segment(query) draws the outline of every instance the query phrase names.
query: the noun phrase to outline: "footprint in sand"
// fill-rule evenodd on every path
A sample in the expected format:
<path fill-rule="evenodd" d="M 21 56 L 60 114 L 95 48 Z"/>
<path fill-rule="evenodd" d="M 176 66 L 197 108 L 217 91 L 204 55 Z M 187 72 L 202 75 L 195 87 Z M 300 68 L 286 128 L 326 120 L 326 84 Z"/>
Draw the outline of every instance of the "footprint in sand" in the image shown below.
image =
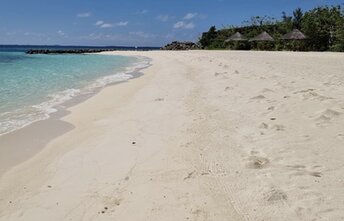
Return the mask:
<path fill-rule="evenodd" d="M 344 139 L 344 134 L 338 134 L 337 137 L 339 139 Z"/>
<path fill-rule="evenodd" d="M 251 150 L 250 154 L 252 155 L 256 155 L 261 153 L 259 151 Z"/>
<path fill-rule="evenodd" d="M 288 198 L 287 194 L 282 190 L 277 188 L 271 188 L 271 190 L 269 192 L 265 193 L 265 198 L 268 202 L 273 203 L 284 201 L 286 201 Z"/>
<path fill-rule="evenodd" d="M 257 95 L 259 96 L 252 97 L 251 100 L 262 100 L 267 98 L 263 95 Z"/>
<path fill-rule="evenodd" d="M 275 129 L 277 131 L 284 131 L 285 130 L 285 126 L 283 125 L 275 125 L 271 127 L 273 128 L 271 129 Z"/>
<path fill-rule="evenodd" d="M 268 167 L 270 163 L 269 159 L 262 157 L 255 156 L 251 156 L 249 160 L 249 163 L 247 165 L 248 168 L 253 169 L 263 169 Z"/>
<path fill-rule="evenodd" d="M 328 109 L 323 112 L 323 116 L 325 116 L 329 118 L 332 118 L 340 116 L 342 114 L 341 112 L 330 109 Z"/>
<path fill-rule="evenodd" d="M 269 125 L 263 122 L 259 127 L 261 129 L 268 129 L 269 127 Z"/>
<path fill-rule="evenodd" d="M 215 72 L 214 76 L 216 77 L 222 75 L 226 75 L 227 73 L 228 72 L 218 73 L 220 72 Z"/>
<path fill-rule="evenodd" d="M 294 172 L 290 175 L 293 176 L 305 176 L 322 177 L 323 175 L 322 173 L 318 171 L 308 170 L 306 166 L 302 165 L 290 165 L 285 167 L 292 169 L 291 170 Z M 310 169 L 318 169 L 323 168 L 322 166 L 318 165 L 314 166 Z"/>
<path fill-rule="evenodd" d="M 271 126 L 271 125 L 268 124 L 263 122 L 259 127 L 261 129 L 266 130 L 270 128 L 273 130 L 279 131 L 283 131 L 285 130 L 285 126 L 283 125 L 276 124 Z M 264 135 L 264 134 L 265 133 L 261 134 Z"/>
<path fill-rule="evenodd" d="M 309 88 L 311 89 L 306 89 L 294 92 L 294 94 L 302 94 L 302 99 L 305 100 L 309 100 L 316 99 L 322 101 L 333 99 L 334 98 L 324 96 L 319 94 L 314 91 L 317 89 Z"/>
<path fill-rule="evenodd" d="M 192 142 L 188 142 L 179 146 L 182 147 L 186 147 L 186 148 L 192 145 Z"/>
<path fill-rule="evenodd" d="M 309 92 L 302 95 L 303 96 L 303 100 L 312 100 L 317 99 L 315 100 L 323 101 L 332 99 L 334 98 L 324 96 L 319 94 L 315 92 Z"/>
<path fill-rule="evenodd" d="M 299 170 L 295 172 L 292 174 L 290 175 L 293 176 L 306 176 L 304 175 L 309 176 L 317 177 L 319 178 L 323 176 L 321 172 L 316 171 L 312 171 L 302 170 L 299 169 Z"/>
<path fill-rule="evenodd" d="M 224 90 L 225 91 L 229 91 L 235 89 L 232 87 L 227 86 Z"/>
<path fill-rule="evenodd" d="M 271 106 L 266 109 L 270 111 L 276 110 L 275 109 L 275 107 L 273 106 Z"/>
<path fill-rule="evenodd" d="M 307 167 L 303 165 L 290 165 L 286 166 L 286 167 L 294 169 L 304 169 Z"/>
<path fill-rule="evenodd" d="M 294 94 L 297 94 L 310 92 L 314 91 L 317 89 L 309 88 L 311 89 L 306 89 L 294 92 Z"/>
<path fill-rule="evenodd" d="M 274 91 L 268 88 L 265 88 L 261 90 L 261 93 L 267 93 L 272 92 L 270 93 L 274 92 Z"/>
<path fill-rule="evenodd" d="M 316 172 L 309 172 L 309 175 L 316 177 L 322 177 L 322 173 L 320 172 L 314 171 Z"/>
<path fill-rule="evenodd" d="M 320 126 L 322 126 L 334 119 L 335 119 L 341 116 L 342 114 L 341 112 L 331 109 L 327 109 L 321 113 L 320 114 L 315 120 L 317 121 L 317 125 Z"/>
<path fill-rule="evenodd" d="M 201 209 L 195 209 L 197 210 L 192 210 L 192 214 L 193 218 L 192 220 L 208 220 L 208 216 L 209 216 L 207 212 L 205 210 Z M 186 219 L 190 219 L 189 217 Z"/>

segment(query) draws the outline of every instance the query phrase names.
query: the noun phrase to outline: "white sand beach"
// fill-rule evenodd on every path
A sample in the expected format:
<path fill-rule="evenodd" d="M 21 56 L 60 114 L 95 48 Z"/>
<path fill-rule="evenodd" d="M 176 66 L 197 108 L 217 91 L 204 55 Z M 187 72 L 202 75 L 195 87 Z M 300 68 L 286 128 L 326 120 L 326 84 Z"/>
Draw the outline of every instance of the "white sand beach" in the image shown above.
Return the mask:
<path fill-rule="evenodd" d="M 150 67 L 141 71 L 145 75 L 127 82 L 107 87 L 91 98 L 67 110 L 71 112 L 60 119 L 73 127 L 50 140 L 40 152 L 7 171 L 0 178 L 0 220 L 6 221 L 71 220 L 170 221 L 188 220 L 193 221 L 256 220 L 344 220 L 344 54 L 338 53 L 248 52 L 241 51 L 123 52 L 105 52 L 131 56 L 144 56 L 152 59 Z M 47 127 L 55 127 L 53 122 Z"/>

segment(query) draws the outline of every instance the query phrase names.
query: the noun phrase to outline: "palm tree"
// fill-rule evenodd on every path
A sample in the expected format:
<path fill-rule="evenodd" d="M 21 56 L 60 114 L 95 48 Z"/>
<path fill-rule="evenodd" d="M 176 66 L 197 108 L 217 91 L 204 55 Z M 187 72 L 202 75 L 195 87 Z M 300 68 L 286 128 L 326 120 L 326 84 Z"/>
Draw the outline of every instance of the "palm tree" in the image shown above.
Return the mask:
<path fill-rule="evenodd" d="M 301 8 L 298 8 L 294 10 L 293 15 L 294 18 L 293 19 L 294 28 L 301 29 L 301 23 L 303 16 L 303 12 Z"/>

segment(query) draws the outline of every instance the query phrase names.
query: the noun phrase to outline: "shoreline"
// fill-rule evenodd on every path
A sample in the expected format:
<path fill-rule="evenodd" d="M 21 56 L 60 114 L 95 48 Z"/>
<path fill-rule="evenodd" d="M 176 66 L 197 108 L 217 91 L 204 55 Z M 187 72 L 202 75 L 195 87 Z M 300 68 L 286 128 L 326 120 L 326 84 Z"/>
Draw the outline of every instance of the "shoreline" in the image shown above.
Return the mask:
<path fill-rule="evenodd" d="M 20 112 L 24 109 L 21 107 L 7 113 L 9 116 L 2 119 L 5 126 L 7 123 L 7 128 L 2 127 L 0 133 L 0 137 L 9 133 L 13 132 L 29 125 L 35 122 L 48 119 L 51 114 L 55 113 L 59 109 L 63 109 L 66 103 L 73 103 L 73 99 L 77 101 L 81 96 L 81 100 L 85 97 L 91 96 L 96 93 L 101 89 L 109 85 L 115 84 L 115 83 L 129 80 L 132 78 L 136 78 L 136 72 L 138 72 L 143 68 L 148 67 L 150 63 L 149 59 L 143 57 L 135 56 L 131 57 L 137 59 L 137 61 L 126 67 L 121 67 L 124 69 L 115 71 L 111 74 L 111 72 L 104 76 L 101 76 L 89 82 L 89 84 L 78 87 L 72 87 L 61 90 L 56 92 L 52 94 L 47 94 L 47 100 L 44 100 L 39 103 L 35 103 L 27 106 L 29 108 L 33 108 L 37 110 L 25 113 L 25 115 L 31 114 L 36 116 L 32 118 L 27 117 L 27 120 L 18 120 L 14 114 L 18 112 L 17 116 L 22 114 L 24 114 Z M 102 53 L 89 53 L 89 55 L 97 55 Z M 124 56 L 118 56 L 121 57 L 126 57 Z"/>
<path fill-rule="evenodd" d="M 56 109 L 56 112 L 50 113 L 48 118 L 32 122 L 22 127 L 0 135 L 0 161 L 0 181 L 2 176 L 12 168 L 30 159 L 43 150 L 46 145 L 51 141 L 68 132 L 74 129 L 74 126 L 60 119 L 71 113 L 67 109 L 80 104 L 91 98 L 107 87 L 110 87 L 133 80 L 142 76 L 142 70 L 149 67 L 151 61 L 147 58 L 141 57 L 141 59 L 148 63 L 143 67 L 135 65 L 132 67 L 126 67 L 131 69 L 124 73 L 132 76 L 129 80 L 116 81 L 100 87 L 100 86 L 93 88 L 91 92 L 89 92 L 75 96 L 70 99 L 60 104 L 50 107 Z M 105 77 L 114 76 L 113 74 Z M 143 61 L 139 61 L 140 65 Z"/>
<path fill-rule="evenodd" d="M 0 220 L 12 221 L 45 219 L 56 220 L 168 220 L 307 220 L 319 218 L 331 220 L 341 220 L 344 216 L 342 181 L 341 176 L 344 171 L 342 160 L 344 152 L 342 146 L 344 117 L 343 84 L 344 54 L 320 53 L 201 51 L 167 52 L 156 51 L 152 52 L 112 52 L 124 56 L 139 55 L 151 58 L 151 66 L 142 70 L 143 76 L 115 86 L 106 87 L 97 94 L 81 103 L 66 109 L 71 113 L 61 116 L 61 120 L 74 127 L 66 133 L 49 141 L 38 154 L 4 174 L 0 179 Z"/>

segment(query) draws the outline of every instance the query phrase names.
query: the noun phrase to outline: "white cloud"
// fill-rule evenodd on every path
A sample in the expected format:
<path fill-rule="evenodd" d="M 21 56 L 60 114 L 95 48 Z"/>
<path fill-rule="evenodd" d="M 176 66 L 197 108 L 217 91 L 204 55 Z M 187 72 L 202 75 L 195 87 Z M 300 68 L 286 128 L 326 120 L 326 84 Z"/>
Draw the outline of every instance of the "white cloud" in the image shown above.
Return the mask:
<path fill-rule="evenodd" d="M 98 26 L 99 26 L 105 23 L 104 21 L 100 20 L 96 22 L 95 25 Z"/>
<path fill-rule="evenodd" d="M 115 26 L 126 26 L 130 23 L 128 21 L 124 21 L 118 22 L 114 24 L 110 23 L 107 23 L 101 20 L 100 20 L 96 22 L 95 25 L 101 28 L 111 28 Z"/>
<path fill-rule="evenodd" d="M 189 13 L 185 15 L 184 18 L 185 20 L 189 20 L 192 19 L 197 16 L 197 13 Z"/>
<path fill-rule="evenodd" d="M 57 34 L 61 36 L 65 36 L 65 34 L 62 30 L 59 30 L 58 29 Z"/>
<path fill-rule="evenodd" d="M 107 23 L 103 22 L 105 21 L 100 20 L 96 22 L 95 25 L 101 28 L 109 28 L 113 27 L 113 24 Z"/>
<path fill-rule="evenodd" d="M 86 13 L 81 13 L 77 14 L 77 17 L 82 18 L 90 17 L 92 14 L 89 12 L 84 12 Z"/>
<path fill-rule="evenodd" d="M 156 19 L 163 22 L 168 22 L 166 21 L 170 20 L 171 17 L 168 15 L 160 15 L 156 17 Z"/>
<path fill-rule="evenodd" d="M 108 23 L 104 23 L 99 26 L 101 28 L 112 28 L 113 26 L 113 24 Z"/>
<path fill-rule="evenodd" d="M 116 23 L 116 26 L 126 26 L 130 23 L 127 21 L 123 21 Z"/>
<path fill-rule="evenodd" d="M 175 23 L 173 27 L 176 29 L 191 29 L 195 28 L 195 24 L 192 22 L 187 23 L 187 22 L 180 21 L 176 23 Z"/>

